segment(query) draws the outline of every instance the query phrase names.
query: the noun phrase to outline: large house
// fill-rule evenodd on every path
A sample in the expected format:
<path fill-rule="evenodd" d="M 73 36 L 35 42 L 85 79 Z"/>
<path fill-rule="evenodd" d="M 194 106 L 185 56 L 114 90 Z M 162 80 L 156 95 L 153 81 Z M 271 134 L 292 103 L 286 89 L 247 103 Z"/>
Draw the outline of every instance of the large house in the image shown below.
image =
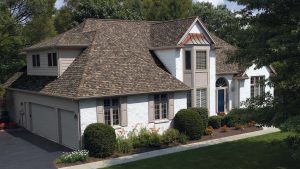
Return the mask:
<path fill-rule="evenodd" d="M 233 108 L 241 107 L 240 103 L 248 98 L 257 96 L 267 92 L 273 93 L 274 89 L 259 82 L 264 79 L 268 79 L 274 72 L 269 65 L 256 70 L 254 65 L 248 68 L 243 68 L 235 64 L 226 64 L 226 52 L 234 50 L 234 47 L 209 32 L 198 17 L 160 22 L 142 21 L 88 19 L 76 27 L 51 39 L 42 42 L 25 49 L 27 61 L 27 68 L 17 73 L 6 82 L 7 91 L 6 97 L 7 109 L 11 114 L 11 118 L 20 125 L 32 132 L 53 141 L 74 149 L 79 149 L 81 144 L 81 137 L 86 126 L 92 123 L 105 123 L 111 125 L 117 130 L 130 131 L 138 125 L 150 128 L 159 128 L 161 132 L 169 127 L 174 116 L 179 110 L 189 107 L 207 107 L 210 115 L 215 115 L 219 112 L 227 112 Z"/>

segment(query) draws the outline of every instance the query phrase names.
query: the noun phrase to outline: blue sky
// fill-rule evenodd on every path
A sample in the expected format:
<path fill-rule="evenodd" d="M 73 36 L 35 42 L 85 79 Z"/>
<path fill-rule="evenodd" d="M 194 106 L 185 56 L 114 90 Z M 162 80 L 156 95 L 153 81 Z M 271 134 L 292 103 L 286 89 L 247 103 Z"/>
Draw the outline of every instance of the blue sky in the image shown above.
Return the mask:
<path fill-rule="evenodd" d="M 195 1 L 206 2 L 210 2 L 215 5 L 225 4 L 226 5 L 228 9 L 235 11 L 237 11 L 241 9 L 242 8 L 244 7 L 236 4 L 238 3 L 232 2 L 230 2 L 226 0 L 193 0 Z M 56 9 L 57 8 L 61 8 L 59 7 L 63 6 L 63 1 L 65 0 L 57 0 L 55 4 Z"/>

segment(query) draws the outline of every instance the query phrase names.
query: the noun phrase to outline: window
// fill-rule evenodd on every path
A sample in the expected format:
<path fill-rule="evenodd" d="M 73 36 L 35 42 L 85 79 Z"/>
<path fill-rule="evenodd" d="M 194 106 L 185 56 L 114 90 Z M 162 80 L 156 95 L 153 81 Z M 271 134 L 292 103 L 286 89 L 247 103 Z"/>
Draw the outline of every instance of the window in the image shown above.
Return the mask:
<path fill-rule="evenodd" d="M 57 54 L 55 53 L 48 53 L 48 66 L 57 66 Z"/>
<path fill-rule="evenodd" d="M 40 67 L 40 58 L 39 54 L 35 55 L 32 55 L 32 63 L 33 67 Z"/>
<path fill-rule="evenodd" d="M 207 107 L 207 89 L 197 89 L 196 92 L 196 107 Z"/>
<path fill-rule="evenodd" d="M 104 99 L 104 114 L 105 124 L 112 125 L 110 126 L 116 125 L 120 125 L 120 103 L 118 98 L 114 98 L 110 99 Z"/>
<path fill-rule="evenodd" d="M 265 83 L 264 85 L 265 77 L 263 76 L 253 76 L 255 77 L 251 77 L 251 98 L 253 98 L 259 96 L 263 96 L 265 92 Z"/>
<path fill-rule="evenodd" d="M 196 69 L 202 70 L 207 69 L 207 56 L 206 51 L 196 51 Z"/>
<path fill-rule="evenodd" d="M 155 120 L 163 119 L 167 119 L 168 115 L 168 98 L 167 94 L 161 94 L 157 95 L 154 95 L 154 102 L 155 116 Z"/>
<path fill-rule="evenodd" d="M 185 69 L 187 70 L 191 70 L 191 51 L 185 51 Z"/>
<path fill-rule="evenodd" d="M 191 91 L 190 91 L 188 92 L 187 93 L 187 108 L 188 108 L 192 107 L 191 96 Z"/>

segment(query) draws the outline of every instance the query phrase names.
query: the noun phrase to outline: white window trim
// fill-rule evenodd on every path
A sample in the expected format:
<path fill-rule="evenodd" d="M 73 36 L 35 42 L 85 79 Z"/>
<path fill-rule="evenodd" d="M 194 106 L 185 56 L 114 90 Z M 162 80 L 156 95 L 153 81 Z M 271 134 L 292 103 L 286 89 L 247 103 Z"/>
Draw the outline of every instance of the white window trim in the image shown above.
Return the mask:
<path fill-rule="evenodd" d="M 265 76 L 251 76 L 250 79 L 250 98 L 254 98 L 258 96 L 261 96 L 262 90 L 265 94 L 265 84 L 261 84 L 261 82 L 258 82 L 256 81 L 258 77 L 260 79 L 261 77 L 264 81 L 265 80 Z M 253 91 L 254 89 L 253 94 L 255 96 L 252 96 L 252 87 L 254 88 Z M 253 77 L 253 83 L 251 83 L 252 79 Z M 256 90 L 258 87 L 258 93 L 256 92 L 257 90 Z"/>

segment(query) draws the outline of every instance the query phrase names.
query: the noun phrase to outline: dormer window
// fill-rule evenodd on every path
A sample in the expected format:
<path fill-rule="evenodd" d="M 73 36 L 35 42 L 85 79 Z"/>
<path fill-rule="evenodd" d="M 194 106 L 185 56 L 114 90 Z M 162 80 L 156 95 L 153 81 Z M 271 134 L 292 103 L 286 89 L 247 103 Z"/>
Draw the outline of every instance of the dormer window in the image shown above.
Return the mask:
<path fill-rule="evenodd" d="M 39 54 L 35 54 L 37 55 L 32 55 L 32 63 L 33 67 L 40 67 L 40 58 Z"/>
<path fill-rule="evenodd" d="M 57 54 L 55 53 L 48 53 L 48 66 L 57 66 Z"/>
<path fill-rule="evenodd" d="M 199 70 L 206 70 L 207 68 L 207 55 L 206 51 L 196 51 L 196 69 Z"/>

